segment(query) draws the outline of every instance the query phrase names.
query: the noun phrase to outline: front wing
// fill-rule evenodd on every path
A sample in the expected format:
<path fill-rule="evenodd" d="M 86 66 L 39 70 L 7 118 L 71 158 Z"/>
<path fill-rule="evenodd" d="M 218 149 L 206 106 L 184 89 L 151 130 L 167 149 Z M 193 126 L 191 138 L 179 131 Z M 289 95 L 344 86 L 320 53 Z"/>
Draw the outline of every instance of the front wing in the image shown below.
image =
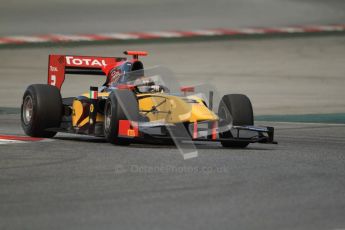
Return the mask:
<path fill-rule="evenodd" d="M 174 139 L 180 141 L 198 141 L 221 142 L 227 142 L 225 141 L 234 142 L 261 143 L 272 144 L 278 144 L 274 139 L 274 127 L 245 126 L 232 126 L 230 129 L 232 137 L 226 138 L 222 138 L 220 134 L 221 130 L 213 125 L 212 123 L 206 122 L 202 124 L 198 123 L 198 125 L 192 123 L 187 125 L 182 123 L 176 124 L 169 124 L 162 122 L 134 122 L 127 120 L 120 120 L 119 135 L 120 137 L 133 139 L 133 141 L 148 142 L 162 142 Z M 185 136 L 186 130 L 189 135 Z M 179 132 L 179 130 L 183 130 L 183 132 Z M 174 129 L 174 132 L 170 131 Z M 170 135 L 173 133 L 174 136 Z"/>

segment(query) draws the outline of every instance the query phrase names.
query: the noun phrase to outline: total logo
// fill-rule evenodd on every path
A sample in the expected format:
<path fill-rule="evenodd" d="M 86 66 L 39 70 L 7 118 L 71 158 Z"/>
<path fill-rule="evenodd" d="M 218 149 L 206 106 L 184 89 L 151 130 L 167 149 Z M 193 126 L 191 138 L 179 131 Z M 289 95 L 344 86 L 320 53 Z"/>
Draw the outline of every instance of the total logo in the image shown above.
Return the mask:
<path fill-rule="evenodd" d="M 82 58 L 75 58 L 72 56 L 66 56 L 66 62 L 68 65 L 83 66 L 99 66 L 97 67 L 107 66 L 105 60 L 100 59 Z"/>
<path fill-rule="evenodd" d="M 53 72 L 58 72 L 58 68 L 54 66 L 49 66 L 50 71 Z"/>

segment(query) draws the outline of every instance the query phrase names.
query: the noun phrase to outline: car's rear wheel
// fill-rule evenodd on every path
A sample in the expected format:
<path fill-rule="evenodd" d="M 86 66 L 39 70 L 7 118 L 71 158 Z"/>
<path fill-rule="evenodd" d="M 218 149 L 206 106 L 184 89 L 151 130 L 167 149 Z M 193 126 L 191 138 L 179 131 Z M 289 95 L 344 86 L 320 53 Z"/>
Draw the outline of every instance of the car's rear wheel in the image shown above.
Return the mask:
<path fill-rule="evenodd" d="M 252 105 L 249 98 L 245 95 L 239 94 L 230 94 L 228 95 L 224 95 L 219 105 L 218 114 L 221 120 L 221 126 L 227 126 L 231 127 L 232 125 L 237 126 L 249 126 L 254 124 L 253 113 Z M 248 146 L 249 142 L 227 141 L 221 141 L 222 146 L 225 147 L 240 148 L 244 148 Z M 221 138 L 232 138 L 233 136 L 230 130 L 227 130 L 219 134 Z"/>
<path fill-rule="evenodd" d="M 133 92 L 129 90 L 114 90 L 109 96 L 105 104 L 104 111 L 104 134 L 107 140 L 111 143 L 117 145 L 129 145 L 131 142 L 131 140 L 127 138 L 119 137 L 118 133 L 119 131 L 119 120 L 125 120 L 138 121 L 139 113 L 139 108 L 138 103 L 135 96 Z"/>
<path fill-rule="evenodd" d="M 44 137 L 49 138 L 55 136 L 57 132 L 46 130 L 52 128 L 58 128 L 60 125 L 62 114 L 62 101 L 60 91 L 55 87 L 50 85 L 40 84 L 35 84 L 29 86 L 26 90 L 23 97 L 23 102 L 21 108 L 21 124 L 24 131 L 27 135 L 34 137 Z"/>

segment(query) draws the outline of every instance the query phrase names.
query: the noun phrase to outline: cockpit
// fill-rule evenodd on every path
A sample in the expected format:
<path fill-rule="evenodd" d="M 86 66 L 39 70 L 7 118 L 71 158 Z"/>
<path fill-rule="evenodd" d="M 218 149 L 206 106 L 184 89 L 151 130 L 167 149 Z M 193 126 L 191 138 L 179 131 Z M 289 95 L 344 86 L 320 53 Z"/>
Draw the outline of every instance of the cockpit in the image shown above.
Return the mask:
<path fill-rule="evenodd" d="M 144 76 L 144 72 L 143 63 L 140 61 L 135 61 L 133 62 L 127 61 L 109 71 L 109 72 L 107 80 L 108 82 L 106 83 L 108 86 L 115 87 L 120 84 L 125 84 L 129 82 L 134 82 Z"/>

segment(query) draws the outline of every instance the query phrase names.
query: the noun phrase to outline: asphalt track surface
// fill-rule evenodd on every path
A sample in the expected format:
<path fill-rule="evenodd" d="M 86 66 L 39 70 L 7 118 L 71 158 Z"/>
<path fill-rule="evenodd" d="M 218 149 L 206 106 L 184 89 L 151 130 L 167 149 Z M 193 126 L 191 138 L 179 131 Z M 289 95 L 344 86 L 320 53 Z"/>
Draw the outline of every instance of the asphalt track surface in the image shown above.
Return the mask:
<path fill-rule="evenodd" d="M 1 220 L 0 229 L 343 229 L 345 225 L 344 213 L 345 207 L 344 183 L 345 169 L 344 144 L 345 125 L 278 123 L 265 123 L 275 126 L 277 130 L 276 135 L 279 145 L 263 145 L 255 144 L 244 150 L 224 149 L 216 144 L 197 144 L 199 157 L 185 161 L 176 149 L 170 146 L 134 145 L 127 147 L 115 147 L 101 140 L 79 136 L 59 135 L 51 141 L 19 144 L 0 145 L 0 193 L 1 201 L 0 212 Z M 2 131 L 15 134 L 21 133 L 18 115 L 1 115 Z"/>
<path fill-rule="evenodd" d="M 345 166 L 344 148 L 345 125 L 261 122 L 257 124 L 275 126 L 278 145 L 266 145 L 254 144 L 243 150 L 222 148 L 217 144 L 197 144 L 199 157 L 185 161 L 174 146 L 134 145 L 127 147 L 113 146 L 100 139 L 72 135 L 60 134 L 54 139 L 40 142 L 0 145 L 0 229 L 345 229 L 345 223 Z M 345 41 L 343 36 L 256 40 L 134 45 L 122 46 L 94 46 L 90 47 L 2 50 L 0 54 L 1 76 L 1 105 L 7 107 L 18 107 L 23 91 L 28 84 L 45 82 L 46 75 L 47 53 L 114 55 L 125 49 L 146 49 L 151 53 L 146 62 L 148 66 L 159 64 L 170 66 L 176 73 L 177 79 L 188 84 L 198 83 L 211 78 L 221 92 L 242 92 L 251 96 L 256 114 L 344 113 L 344 51 Z M 18 114 L 0 114 L 0 134 L 23 135 Z M 70 94 L 77 90 L 87 89 L 89 85 L 79 78 L 73 80 L 80 88 L 66 85 L 65 93 Z"/>
<path fill-rule="evenodd" d="M 66 34 L 121 32 L 168 30 L 185 30 L 194 29 L 247 27 L 260 26 L 277 26 L 344 23 L 345 19 L 345 2 L 341 0 L 222 0 L 117 0 L 48 0 L 32 0 L 28 1 L 16 0 L 7 1 L 2 0 L 0 10 L 0 36 L 19 35 L 28 35 L 52 33 L 68 33 Z"/>

